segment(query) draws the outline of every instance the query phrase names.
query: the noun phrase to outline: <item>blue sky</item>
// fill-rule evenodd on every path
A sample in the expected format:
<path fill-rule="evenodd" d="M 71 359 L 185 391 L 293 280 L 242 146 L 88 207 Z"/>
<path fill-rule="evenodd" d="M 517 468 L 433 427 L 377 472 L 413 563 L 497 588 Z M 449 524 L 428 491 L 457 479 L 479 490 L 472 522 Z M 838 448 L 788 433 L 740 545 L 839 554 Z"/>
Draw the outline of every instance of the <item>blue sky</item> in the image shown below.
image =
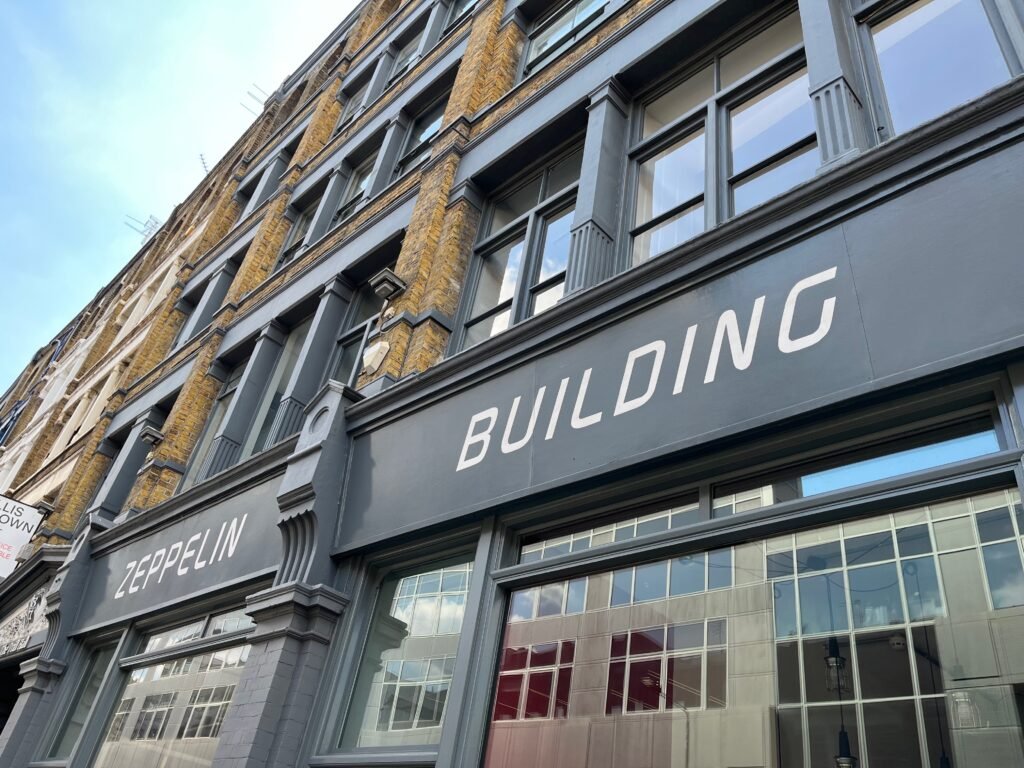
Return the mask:
<path fill-rule="evenodd" d="M 0 0 L 0 202 L 0 284 L 3 293 L 0 315 L 0 394 L 8 387 L 39 347 L 45 345 L 141 247 L 141 237 L 123 224 L 127 214 L 143 220 L 152 214 L 162 221 L 205 175 L 199 157 L 202 152 L 211 167 L 255 118 L 239 102 L 260 109 L 246 94 L 254 83 L 271 94 L 355 6 L 355 0 L 180 0 L 170 3 L 117 0 Z"/>

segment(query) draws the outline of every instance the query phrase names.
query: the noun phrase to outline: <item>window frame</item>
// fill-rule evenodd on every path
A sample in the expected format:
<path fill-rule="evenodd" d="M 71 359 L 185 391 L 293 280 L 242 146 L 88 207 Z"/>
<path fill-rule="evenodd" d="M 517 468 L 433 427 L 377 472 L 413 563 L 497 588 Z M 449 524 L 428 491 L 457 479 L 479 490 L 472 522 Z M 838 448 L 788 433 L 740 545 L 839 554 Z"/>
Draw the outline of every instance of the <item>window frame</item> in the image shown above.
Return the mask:
<path fill-rule="evenodd" d="M 531 26 L 523 49 L 521 71 L 523 80 L 547 66 L 556 57 L 591 32 L 599 23 L 613 0 L 606 0 L 597 8 L 570 29 L 562 39 L 545 51 L 532 58 L 531 53 L 534 39 L 555 24 L 563 12 L 587 2 L 587 0 L 567 0 L 554 8 L 544 12 Z"/>
<path fill-rule="evenodd" d="M 350 95 L 343 89 L 347 96 L 334 133 L 339 133 L 357 118 L 361 110 L 365 106 L 371 83 L 372 75 L 367 75 L 360 81 L 353 83 L 354 90 Z"/>
<path fill-rule="evenodd" d="M 323 765 L 344 764 L 428 764 L 437 762 L 439 753 L 450 748 L 457 737 L 457 722 L 466 715 L 465 698 L 457 694 L 469 685 L 470 653 L 476 645 L 479 630 L 477 618 L 485 586 L 485 575 L 496 539 L 490 526 L 485 524 L 465 527 L 433 538 L 428 544 L 421 540 L 378 552 L 353 564 L 353 570 L 350 574 L 353 600 L 337 636 L 344 639 L 336 650 L 332 667 L 325 670 L 324 678 L 332 684 L 321 686 L 317 737 L 313 745 L 314 763 Z M 371 635 L 382 583 L 393 574 L 435 566 L 464 556 L 471 565 L 462 627 L 454 656 L 455 662 L 438 744 L 373 747 L 342 747 L 341 743 L 349 718 L 360 715 L 359 705 L 355 700 L 356 684 Z"/>
<path fill-rule="evenodd" d="M 852 20 L 855 27 L 855 55 L 866 82 L 866 98 L 869 103 L 876 136 L 875 143 L 881 143 L 900 135 L 895 129 L 878 54 L 875 48 L 872 28 L 900 13 L 915 4 L 919 0 L 852 0 Z M 1010 26 L 1021 27 L 1024 23 L 1024 11 L 1019 4 L 1002 4 L 994 0 L 979 0 L 987 17 L 989 24 L 1009 73 L 1008 81 L 1024 73 L 1024 50 L 1018 50 L 1009 31 Z M 925 123 L 939 119 L 944 112 Z M 907 131 L 913 131 L 921 126 L 914 126 Z"/>
<path fill-rule="evenodd" d="M 467 349 L 466 340 L 470 328 L 506 311 L 511 312 L 507 330 L 537 314 L 531 311 L 531 297 L 565 278 L 565 272 L 550 276 L 541 283 L 536 282 L 542 265 L 542 248 L 548 222 L 575 207 L 579 189 L 579 179 L 559 190 L 549 190 L 551 170 L 583 149 L 582 143 L 573 138 L 533 168 L 495 191 L 488 199 L 471 257 L 471 262 L 456 323 L 457 328 L 449 344 L 449 354 Z M 488 256 L 521 239 L 523 243 L 519 274 L 511 298 L 501 302 L 472 316 L 485 261 Z M 535 182 L 539 178 L 541 182 L 537 193 L 539 202 L 498 230 L 491 232 L 496 203 Z"/>
<path fill-rule="evenodd" d="M 345 185 L 345 190 L 333 215 L 328 229 L 333 229 L 339 226 L 356 214 L 363 203 L 369 199 L 368 192 L 373 176 L 373 169 L 380 151 L 379 147 L 357 164 L 353 166 Z M 364 170 L 366 174 L 360 182 L 356 181 Z"/>
<path fill-rule="evenodd" d="M 307 235 L 311 228 L 323 198 L 323 192 L 297 210 L 291 227 L 280 252 L 272 272 L 277 272 L 292 262 L 300 251 Z"/>
<path fill-rule="evenodd" d="M 461 0 L 451 0 L 443 29 L 442 36 L 472 13 L 477 4 L 477 0 L 468 0 L 468 4 L 461 12 L 455 13 Z"/>
<path fill-rule="evenodd" d="M 425 164 L 430 158 L 429 149 L 440 134 L 443 126 L 444 115 L 451 93 L 449 91 L 433 101 L 423 109 L 419 111 L 411 121 L 407 134 L 403 142 L 403 148 L 392 175 L 393 182 Z M 440 107 L 440 114 L 437 119 L 437 127 L 428 137 L 414 144 L 417 126 L 420 120 L 431 114 Z M 415 161 L 410 165 L 411 160 Z"/>
<path fill-rule="evenodd" d="M 698 205 L 703 203 L 704 227 L 697 237 L 740 215 L 733 213 L 733 185 L 775 166 L 784 158 L 795 157 L 801 150 L 819 143 L 816 132 L 762 160 L 738 174 L 731 173 L 731 138 L 729 128 L 730 112 L 807 67 L 805 40 L 778 54 L 726 87 L 719 87 L 721 60 L 787 17 L 799 13 L 794 5 L 786 4 L 774 8 L 741 29 L 729 32 L 635 99 L 629 132 L 630 144 L 627 154 L 629 171 L 622 229 L 627 250 L 626 262 L 634 266 L 671 252 L 694 238 L 689 238 L 639 261 L 634 254 L 636 239 Z M 705 144 L 703 192 L 641 223 L 637 222 L 641 165 L 658 154 L 680 144 L 703 130 Z M 708 67 L 712 67 L 712 93 L 710 97 L 647 136 L 643 136 L 644 112 L 649 105 Z"/>
<path fill-rule="evenodd" d="M 369 280 L 360 283 L 354 288 L 351 301 L 344 314 L 344 318 L 337 332 L 334 347 L 329 358 L 327 367 L 323 374 L 323 384 L 332 379 L 351 388 L 355 388 L 362 370 L 361 359 L 370 337 L 374 335 L 378 328 L 381 312 L 377 311 L 362 321 L 355 322 L 356 317 L 360 314 L 362 293 L 369 287 Z M 344 349 L 352 344 L 357 344 L 356 363 L 345 382 L 334 378 L 336 369 L 344 357 Z M 394 262 L 387 267 L 394 269 Z"/>
<path fill-rule="evenodd" d="M 231 407 L 231 403 L 240 384 L 243 379 L 251 357 L 251 353 L 228 370 L 225 380 L 216 398 L 198 439 L 192 451 L 178 487 L 178 493 L 200 484 L 209 478 L 199 476 L 205 463 L 217 431 Z M 223 411 L 215 427 L 212 419 L 214 412 L 226 400 Z"/>

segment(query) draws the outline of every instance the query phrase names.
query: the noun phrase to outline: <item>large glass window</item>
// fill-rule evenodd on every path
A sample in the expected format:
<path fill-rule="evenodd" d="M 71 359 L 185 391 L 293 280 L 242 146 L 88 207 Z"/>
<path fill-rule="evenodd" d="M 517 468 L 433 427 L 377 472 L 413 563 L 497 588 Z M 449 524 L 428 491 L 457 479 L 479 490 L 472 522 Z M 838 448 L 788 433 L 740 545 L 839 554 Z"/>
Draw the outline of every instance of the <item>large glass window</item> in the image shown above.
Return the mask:
<path fill-rule="evenodd" d="M 375 293 L 372 286 L 366 281 L 357 288 L 338 339 L 337 346 L 330 370 L 330 378 L 355 388 L 362 366 L 362 357 L 368 339 L 375 329 L 384 302 L 382 298 Z"/>
<path fill-rule="evenodd" d="M 252 626 L 251 620 L 238 610 L 228 613 L 204 618 L 178 628 L 153 634 L 146 638 L 143 655 L 130 671 L 93 765 L 97 768 L 132 768 L 143 765 L 184 766 L 199 768 L 210 765 L 217 747 L 223 723 L 249 654 L 249 646 L 241 643 L 184 653 L 180 656 L 155 662 L 146 662 L 145 655 L 188 643 L 193 647 L 204 640 L 210 641 L 229 632 L 239 633 Z"/>
<path fill-rule="evenodd" d="M 1014 14 L 1013 4 L 975 0 L 922 0 L 905 6 L 891 5 L 868 20 L 867 27 L 873 46 L 887 110 L 888 126 L 882 116 L 883 128 L 892 133 L 904 132 L 982 94 L 1020 71 L 1017 56 L 995 31 L 1004 25 L 1001 14 Z"/>
<path fill-rule="evenodd" d="M 372 623 L 339 745 L 342 749 L 437 744 L 452 678 L 472 571 L 472 562 L 462 557 L 445 562 L 386 577 L 379 588 Z"/>
<path fill-rule="evenodd" d="M 607 0 L 572 0 L 545 18 L 540 20 L 530 37 L 527 58 L 527 72 L 535 68 L 542 62 L 550 61 L 555 54 L 586 34 L 601 16 Z"/>
<path fill-rule="evenodd" d="M 353 89 L 346 99 L 342 113 L 339 119 L 338 130 L 347 125 L 355 116 L 364 104 L 369 88 L 369 78 L 367 78 Z"/>
<path fill-rule="evenodd" d="M 631 152 L 638 169 L 638 186 L 632 234 L 634 265 L 667 251 L 720 222 L 777 195 L 813 175 L 818 165 L 815 128 L 803 58 L 799 15 L 794 11 L 739 45 L 723 52 L 644 103 L 641 124 L 641 139 Z M 725 110 L 725 125 L 721 126 L 720 111 Z"/>
<path fill-rule="evenodd" d="M 574 149 L 515 183 L 508 191 L 499 194 L 490 202 L 478 254 L 475 287 L 468 310 L 462 346 L 470 346 L 500 333 L 516 323 L 552 308 L 564 294 L 565 271 L 568 263 L 574 207 L 574 186 L 578 183 L 582 159 L 582 149 Z"/>
<path fill-rule="evenodd" d="M 773 766 L 804 768 L 839 765 L 926 766 L 1024 765 L 1024 734 L 1016 672 L 1024 642 L 1019 609 L 1024 599 L 1020 494 L 1014 488 L 884 513 L 662 561 L 588 575 L 583 611 L 573 613 L 521 611 L 523 589 L 512 594 L 494 685 L 486 763 L 489 768 L 572 764 L 580 766 L 630 765 Z M 723 575 L 712 590 L 710 562 L 717 561 Z"/>
<path fill-rule="evenodd" d="M 364 160 L 352 170 L 342 197 L 342 201 L 333 218 L 332 226 L 341 222 L 353 214 L 360 203 L 366 198 L 366 194 L 373 171 L 376 159 L 376 151 Z"/>
<path fill-rule="evenodd" d="M 295 258 L 303 244 L 320 204 L 321 196 L 317 195 L 314 199 L 302 206 L 298 213 L 286 239 L 274 270 L 281 268 L 291 262 Z"/>
<path fill-rule="evenodd" d="M 115 649 L 112 645 L 95 651 L 91 654 L 67 715 L 48 754 L 50 759 L 65 759 L 70 756 L 95 705 L 101 686 L 114 658 Z"/>
<path fill-rule="evenodd" d="M 408 70 L 412 65 L 419 50 L 421 39 L 425 30 L 421 28 L 398 46 L 394 59 L 389 80 L 393 81 L 398 78 Z"/>

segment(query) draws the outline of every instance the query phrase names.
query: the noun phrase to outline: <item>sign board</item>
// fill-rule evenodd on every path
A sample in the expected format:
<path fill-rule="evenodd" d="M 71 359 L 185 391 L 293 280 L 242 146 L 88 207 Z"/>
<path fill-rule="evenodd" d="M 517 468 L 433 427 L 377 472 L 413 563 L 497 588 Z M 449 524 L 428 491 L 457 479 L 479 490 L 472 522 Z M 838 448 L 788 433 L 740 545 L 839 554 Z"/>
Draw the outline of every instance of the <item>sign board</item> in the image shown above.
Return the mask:
<path fill-rule="evenodd" d="M 279 565 L 282 555 L 281 537 L 277 527 L 279 515 L 275 492 L 281 481 L 278 476 L 206 508 L 139 536 L 126 544 L 95 556 L 79 622 L 79 626 L 88 626 L 145 612 L 271 571 Z"/>
<path fill-rule="evenodd" d="M 603 318 L 585 335 L 467 387 L 449 385 L 452 396 L 430 399 L 401 418 L 390 418 L 355 434 L 337 548 L 344 551 L 424 526 L 445 522 L 569 483 L 583 481 L 782 420 L 884 386 L 1024 346 L 1024 269 L 1021 265 L 1024 217 L 1005 216 L 1007 206 L 1024 208 L 1024 188 L 1008 169 L 1024 162 L 1024 147 L 1017 146 L 820 230 L 795 243 L 647 306 L 624 298 L 618 319 Z"/>
<path fill-rule="evenodd" d="M 7 497 L 0 495 L 0 578 L 5 578 L 12 573 L 17 564 L 15 558 L 22 547 L 30 541 L 43 517 L 37 509 Z"/>

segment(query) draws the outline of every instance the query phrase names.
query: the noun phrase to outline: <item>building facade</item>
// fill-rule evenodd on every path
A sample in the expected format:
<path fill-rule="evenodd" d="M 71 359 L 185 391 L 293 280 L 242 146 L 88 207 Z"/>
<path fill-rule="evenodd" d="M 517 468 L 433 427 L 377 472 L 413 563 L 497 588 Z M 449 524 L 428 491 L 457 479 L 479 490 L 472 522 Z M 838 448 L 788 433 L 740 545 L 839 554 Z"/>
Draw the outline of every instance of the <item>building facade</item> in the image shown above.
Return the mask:
<path fill-rule="evenodd" d="M 0 766 L 132 766 L 721 766 L 1024 766 L 1024 310 L 1024 220 L 1024 6 L 1017 0 L 808 0 L 755 4 L 731 0 L 365 0 L 283 84 L 258 120 L 190 199 L 206 221 L 176 253 L 181 262 L 124 378 L 57 494 L 38 548 L 0 588 L 4 621 L 18 621 L 24 640 L 7 656 L 11 709 L 0 737 Z"/>

